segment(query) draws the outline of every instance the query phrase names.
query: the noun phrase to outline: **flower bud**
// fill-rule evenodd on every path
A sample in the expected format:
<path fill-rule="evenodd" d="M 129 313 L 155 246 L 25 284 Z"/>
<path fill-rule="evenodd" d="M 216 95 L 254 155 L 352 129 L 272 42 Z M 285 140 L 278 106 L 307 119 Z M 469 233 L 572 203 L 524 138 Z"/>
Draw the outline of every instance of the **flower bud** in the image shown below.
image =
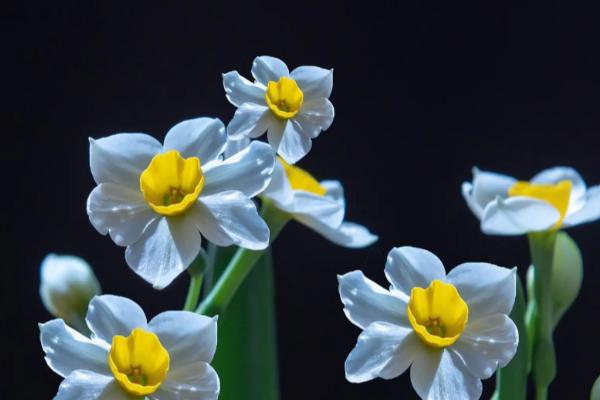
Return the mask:
<path fill-rule="evenodd" d="M 41 264 L 41 271 L 40 296 L 45 307 L 53 316 L 64 319 L 66 323 L 82 332 L 87 331 L 85 320 L 88 304 L 92 298 L 100 293 L 100 285 L 90 265 L 84 260 L 76 256 L 48 254 Z"/>

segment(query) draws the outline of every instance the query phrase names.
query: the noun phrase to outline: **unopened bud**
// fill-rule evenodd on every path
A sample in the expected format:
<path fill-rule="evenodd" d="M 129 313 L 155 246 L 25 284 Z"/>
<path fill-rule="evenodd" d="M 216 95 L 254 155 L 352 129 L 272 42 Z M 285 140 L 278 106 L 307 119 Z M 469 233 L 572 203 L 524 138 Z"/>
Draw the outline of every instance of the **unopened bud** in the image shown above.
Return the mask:
<path fill-rule="evenodd" d="M 85 318 L 89 302 L 92 298 L 100 293 L 100 285 L 90 265 L 84 260 L 76 256 L 49 254 L 43 261 L 41 265 L 41 272 L 40 295 L 43 303 L 47 310 L 55 317 L 62 318 L 68 324 L 82 332 L 87 330 Z"/>

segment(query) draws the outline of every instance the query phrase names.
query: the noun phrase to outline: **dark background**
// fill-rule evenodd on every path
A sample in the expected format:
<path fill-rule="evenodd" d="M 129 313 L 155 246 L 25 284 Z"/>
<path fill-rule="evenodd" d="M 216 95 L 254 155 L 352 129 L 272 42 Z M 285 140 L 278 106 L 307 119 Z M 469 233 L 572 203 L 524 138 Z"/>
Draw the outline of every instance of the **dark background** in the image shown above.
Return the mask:
<path fill-rule="evenodd" d="M 516 2 L 480 2 L 468 5 L 437 1 L 233 3 L 217 2 L 162 4 L 120 2 L 97 4 L 45 2 L 3 6 L 3 113 L 1 157 L 3 176 L 3 250 L 8 256 L 2 264 L 2 359 L 8 358 L 8 373 L 1 380 L 9 398 L 51 398 L 61 380 L 44 364 L 35 323 L 49 319 L 38 298 L 38 264 L 48 252 L 79 254 L 94 266 L 105 292 L 128 296 L 139 302 L 149 315 L 181 306 L 188 283 L 184 274 L 165 290 L 158 293 L 127 268 L 122 250 L 92 228 L 85 211 L 85 201 L 94 184 L 88 166 L 88 139 L 125 131 L 149 132 L 160 139 L 175 122 L 198 116 L 216 116 L 227 122 L 236 110 L 225 100 L 220 73 L 235 69 L 248 77 L 254 56 L 266 54 L 281 57 L 289 66 L 314 65 L 336 68 L 332 99 L 337 115 L 332 127 L 315 140 L 313 150 L 300 164 L 320 178 L 338 178 L 346 186 L 348 219 L 366 224 L 382 238 L 375 246 L 361 250 L 340 249 L 300 225 L 289 225 L 275 245 L 282 398 L 287 399 L 397 399 L 415 397 L 407 375 L 395 380 L 353 385 L 344 380 L 343 364 L 360 331 L 345 319 L 337 292 L 336 274 L 359 268 L 382 285 L 385 256 L 393 245 L 415 245 L 435 252 L 449 268 L 464 261 L 487 261 L 507 266 L 518 265 L 522 274 L 529 260 L 526 238 L 485 237 L 460 196 L 460 183 L 471 178 L 471 166 L 500 171 L 526 179 L 544 167 L 568 164 L 578 169 L 590 185 L 600 183 L 600 81 L 598 9 L 567 2 L 545 2 L 543 6 Z M 551 388 L 552 398 L 584 399 L 600 369 L 600 350 L 594 345 L 598 330 L 600 268 L 600 223 L 570 230 L 584 253 L 585 280 L 580 297 L 555 334 L 560 372 Z M 484 382 L 488 395 L 493 379 Z"/>

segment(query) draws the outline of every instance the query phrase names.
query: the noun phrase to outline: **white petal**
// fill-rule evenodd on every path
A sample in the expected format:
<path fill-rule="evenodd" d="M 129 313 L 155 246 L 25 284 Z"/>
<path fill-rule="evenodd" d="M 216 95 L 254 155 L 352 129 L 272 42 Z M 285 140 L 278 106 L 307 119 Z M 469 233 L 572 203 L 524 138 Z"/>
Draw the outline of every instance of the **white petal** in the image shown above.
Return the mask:
<path fill-rule="evenodd" d="M 124 133 L 113 135 L 96 140 L 90 138 L 90 166 L 93 177 L 97 184 L 108 182 L 120 184 L 130 188 L 139 188 L 139 176 L 147 167 L 154 156 L 162 151 L 162 146 L 158 141 L 149 135 L 138 133 Z"/>
<path fill-rule="evenodd" d="M 271 182 L 262 195 L 267 198 L 275 202 L 278 207 L 284 210 L 291 206 L 294 194 L 289 181 L 283 167 L 279 161 L 275 161 L 274 165 Z"/>
<path fill-rule="evenodd" d="M 581 209 L 585 205 L 586 185 L 582 177 L 575 169 L 568 167 L 554 167 L 552 168 L 546 169 L 535 175 L 531 180 L 532 183 L 538 183 L 555 184 L 565 180 L 571 181 L 572 187 L 569 199 L 569 204 L 567 212 L 567 215 L 574 213 Z"/>
<path fill-rule="evenodd" d="M 473 168 L 473 188 L 472 192 L 473 200 L 478 204 L 481 209 L 485 209 L 488 203 L 494 200 L 499 196 L 505 199 L 508 195 L 508 189 L 516 182 L 515 178 L 509 176 L 486 171 L 482 171 L 476 168 Z"/>
<path fill-rule="evenodd" d="M 326 189 L 326 194 L 325 196 L 339 203 L 341 206 L 345 207 L 345 201 L 344 190 L 342 185 L 339 181 L 331 180 L 324 180 L 320 182 L 320 185 Z"/>
<path fill-rule="evenodd" d="M 236 154 L 244 149 L 249 146 L 250 142 L 250 138 L 244 137 L 237 139 L 233 139 L 228 137 L 226 146 L 223 153 L 225 159 L 230 157 Z"/>
<path fill-rule="evenodd" d="M 442 263 L 437 256 L 427 250 L 408 246 L 393 248 L 388 254 L 385 269 L 385 273 L 388 280 L 391 284 L 391 288 L 401 293 L 407 297 L 410 297 L 411 290 L 415 287 L 426 288 L 430 285 L 431 281 L 437 279 L 444 279 L 446 275 L 444 267 Z"/>
<path fill-rule="evenodd" d="M 235 190 L 240 191 L 249 197 L 253 197 L 260 193 L 267 187 L 270 182 L 275 162 L 275 156 L 271 148 L 268 144 L 261 142 L 252 142 L 248 147 L 223 161 L 216 161 L 207 166 L 204 171 L 205 179 L 205 186 L 202 192 L 202 196 L 207 196 L 230 190 Z"/>
<path fill-rule="evenodd" d="M 325 238 L 338 245 L 349 248 L 360 248 L 368 246 L 378 240 L 378 236 L 374 235 L 364 226 L 350 222 L 343 222 L 338 228 L 332 228 L 326 224 L 322 224 L 317 221 L 312 221 L 310 228 L 325 237 Z"/>
<path fill-rule="evenodd" d="M 324 224 L 333 229 L 338 228 L 343 221 L 345 212 L 345 207 L 338 202 L 327 197 L 316 195 L 308 192 L 296 190 L 293 194 L 292 202 L 283 209 L 289 213 L 293 213 L 296 220 L 314 229 L 318 229 L 320 225 Z"/>
<path fill-rule="evenodd" d="M 251 72 L 253 76 L 257 81 L 266 86 L 269 81 L 279 81 L 280 77 L 289 77 L 289 71 L 285 63 L 281 60 L 277 58 L 269 56 L 259 56 L 254 59 Z"/>
<path fill-rule="evenodd" d="M 312 141 L 309 135 L 304 132 L 298 121 L 291 119 L 286 123 L 282 138 L 277 152 L 284 160 L 290 164 L 294 164 L 306 155 L 310 150 L 312 146 Z"/>
<path fill-rule="evenodd" d="M 313 138 L 317 137 L 320 133 L 320 132 L 328 129 L 332 123 L 335 115 L 334 107 L 328 99 L 320 98 L 304 103 L 301 110 L 295 118 L 302 130 L 308 137 Z"/>
<path fill-rule="evenodd" d="M 403 299 L 395 296 L 374 282 L 364 276 L 362 271 L 357 270 L 338 276 L 340 298 L 344 306 L 344 312 L 350 321 L 360 328 L 364 329 L 374 322 L 388 322 L 395 325 L 402 326 L 409 326 L 409 324 L 406 313 L 408 299 Z"/>
<path fill-rule="evenodd" d="M 112 376 L 99 374 L 91 371 L 83 370 L 78 370 L 72 372 L 61 384 L 57 394 L 53 400 L 132 400 L 121 388 Z"/>
<path fill-rule="evenodd" d="M 222 75 L 224 87 L 227 99 L 234 105 L 238 107 L 245 103 L 265 104 L 265 89 L 262 85 L 250 82 L 250 81 L 243 77 L 236 71 L 231 71 Z"/>
<path fill-rule="evenodd" d="M 314 66 L 302 66 L 293 70 L 290 75 L 296 82 L 303 93 L 305 99 L 322 98 L 327 98 L 331 95 L 333 84 L 333 69 L 328 70 L 326 69 Z"/>
<path fill-rule="evenodd" d="M 129 336 L 133 329 L 138 328 L 146 329 L 147 325 L 147 321 L 144 312 L 138 304 L 128 298 L 111 295 L 101 295 L 96 297 L 90 302 L 86 319 L 88 326 L 93 333 L 93 337 L 103 341 L 110 345 L 114 335 Z"/>
<path fill-rule="evenodd" d="M 204 236 L 213 243 L 219 246 L 228 246 L 233 244 L 253 250 L 262 250 L 268 245 L 270 232 L 268 227 L 258 213 L 255 205 L 249 198 L 239 191 L 228 191 L 209 196 L 201 196 L 197 205 L 187 213 Z"/>
<path fill-rule="evenodd" d="M 566 217 L 562 224 L 566 227 L 573 226 L 594 221 L 600 218 L 600 186 L 593 186 L 587 190 L 585 197 L 585 203 L 581 209 L 574 213 Z"/>
<path fill-rule="evenodd" d="M 479 399 L 482 392 L 482 388 L 481 381 L 472 375 L 466 370 L 461 361 L 457 356 L 449 351 L 428 349 L 424 347 L 425 351 L 420 352 L 412 364 L 410 373 L 412 385 L 417 393 L 422 399 L 431 400 L 466 399 Z"/>
<path fill-rule="evenodd" d="M 232 120 L 229 123 L 227 127 L 227 136 L 234 139 L 245 136 L 251 138 L 255 138 L 264 134 L 272 123 L 274 118 L 269 110 L 266 106 L 252 103 L 245 103 L 237 109 Z"/>
<path fill-rule="evenodd" d="M 164 151 L 173 149 L 179 151 L 183 158 L 198 157 L 203 165 L 217 158 L 222 152 L 226 143 L 226 138 L 225 127 L 219 119 L 215 118 L 210 118 L 203 117 L 180 122 L 171 128 L 166 135 L 164 142 Z"/>
<path fill-rule="evenodd" d="M 457 342 L 452 346 L 451 350 L 456 352 L 463 361 L 465 366 L 471 374 L 481 379 L 486 379 L 492 376 L 496 369 L 504 367 L 514 356 L 516 352 L 519 340 L 517 328 L 511 319 L 505 314 L 495 314 L 484 316 L 474 321 L 469 320 L 465 330 Z"/>
<path fill-rule="evenodd" d="M 45 359 L 49 367 L 60 376 L 65 377 L 75 370 L 80 369 L 84 369 L 101 373 L 108 373 L 107 356 L 108 358 L 108 350 L 99 343 L 94 342 L 73 329 L 67 326 L 62 319 L 56 319 L 43 324 L 39 324 L 41 346 L 46 355 Z"/>
<path fill-rule="evenodd" d="M 345 362 L 345 374 L 348 381 L 355 383 L 362 383 L 378 377 L 389 379 L 395 378 L 407 370 L 422 345 L 411 328 L 402 327 L 384 322 L 373 322 L 360 335 L 354 348 L 349 355 Z"/>
<path fill-rule="evenodd" d="M 137 274 L 150 283 L 157 289 L 162 289 L 167 286 L 194 261 L 201 248 L 201 237 L 190 216 L 195 206 L 192 206 L 184 215 L 175 217 L 164 217 L 156 219 L 148 226 L 139 240 L 135 243 L 127 247 L 125 255 L 127 263 Z"/>
<path fill-rule="evenodd" d="M 483 208 L 476 202 L 474 196 L 472 195 L 472 191 L 473 185 L 469 182 L 463 182 L 461 189 L 463 197 L 470 209 L 477 218 L 481 219 L 483 212 Z"/>
<path fill-rule="evenodd" d="M 215 370 L 207 363 L 202 362 L 191 365 L 187 368 L 176 371 L 169 371 L 167 378 L 155 393 L 149 397 L 154 400 L 216 400 L 219 394 L 220 388 L 219 378 Z"/>
<path fill-rule="evenodd" d="M 177 371 L 180 369 L 184 369 L 198 362 L 211 362 L 216 349 L 217 339 L 217 319 L 208 317 L 185 311 L 168 311 L 159 314 L 149 322 L 148 327 L 150 331 L 155 333 L 159 338 L 161 343 L 169 353 L 170 359 L 170 371 Z"/>
<path fill-rule="evenodd" d="M 527 197 L 516 196 L 505 199 L 498 198 L 494 201 L 490 202 L 483 212 L 481 223 L 481 228 L 483 232 L 487 234 L 508 235 L 521 235 L 530 232 L 541 231 L 546 230 L 554 226 L 560 218 L 560 213 L 555 207 L 545 201 Z"/>
<path fill-rule="evenodd" d="M 283 134 L 285 129 L 288 124 L 288 121 L 284 121 L 274 118 L 272 123 L 269 127 L 267 133 L 268 142 L 276 153 L 278 153 L 280 145 L 283 138 Z"/>
<path fill-rule="evenodd" d="M 469 320 L 475 320 L 483 316 L 499 313 L 504 314 L 509 314 L 512 310 L 515 299 L 516 291 L 516 268 L 510 269 L 486 263 L 464 263 L 454 268 L 447 276 L 447 281 L 456 287 L 460 295 L 467 304 L 469 308 Z"/>
<path fill-rule="evenodd" d="M 144 200 L 142 194 L 139 190 L 133 190 L 118 184 L 108 182 L 99 184 L 90 194 L 87 201 L 87 212 L 92 225 L 103 235 L 109 233 L 111 238 L 117 245 L 126 246 L 137 241 L 146 227 L 157 216 Z"/>

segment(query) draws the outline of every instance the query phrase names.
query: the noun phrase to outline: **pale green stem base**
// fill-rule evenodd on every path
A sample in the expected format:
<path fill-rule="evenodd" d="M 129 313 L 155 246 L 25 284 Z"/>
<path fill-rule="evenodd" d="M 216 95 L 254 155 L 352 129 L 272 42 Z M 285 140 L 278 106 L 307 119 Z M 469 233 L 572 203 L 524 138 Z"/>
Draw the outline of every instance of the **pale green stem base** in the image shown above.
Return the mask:
<path fill-rule="evenodd" d="M 535 324 L 533 332 L 535 340 L 533 344 L 532 365 L 533 377 L 535 384 L 537 400 L 547 400 L 548 388 L 556 374 L 556 362 L 553 337 L 552 271 L 554 251 L 557 230 L 528 234 L 532 260 L 535 270 L 535 280 L 534 291 L 536 310 L 531 322 Z"/>

